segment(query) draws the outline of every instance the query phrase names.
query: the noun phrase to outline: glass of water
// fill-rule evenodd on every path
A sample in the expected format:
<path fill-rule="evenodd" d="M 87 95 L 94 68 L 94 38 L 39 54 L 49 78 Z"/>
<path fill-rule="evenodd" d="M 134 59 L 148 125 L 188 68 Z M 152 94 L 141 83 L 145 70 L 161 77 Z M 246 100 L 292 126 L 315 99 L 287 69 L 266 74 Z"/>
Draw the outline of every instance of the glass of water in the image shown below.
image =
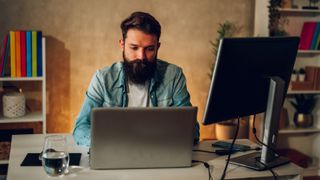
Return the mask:
<path fill-rule="evenodd" d="M 46 173 L 50 176 L 61 176 L 66 173 L 67 173 L 69 164 L 69 155 L 67 149 L 67 141 L 65 136 L 61 135 L 49 135 L 51 136 L 46 136 L 44 144 L 41 158 L 42 162 L 42 165 Z"/>

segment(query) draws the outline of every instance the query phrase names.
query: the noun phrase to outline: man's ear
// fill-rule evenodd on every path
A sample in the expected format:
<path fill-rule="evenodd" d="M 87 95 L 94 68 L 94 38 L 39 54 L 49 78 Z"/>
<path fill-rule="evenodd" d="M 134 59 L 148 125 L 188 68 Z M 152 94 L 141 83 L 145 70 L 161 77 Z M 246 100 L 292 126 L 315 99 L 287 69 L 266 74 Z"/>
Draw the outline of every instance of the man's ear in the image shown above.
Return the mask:
<path fill-rule="evenodd" d="M 124 40 L 122 39 L 119 40 L 119 45 L 122 50 L 124 50 Z"/>
<path fill-rule="evenodd" d="M 157 45 L 159 50 L 159 47 L 160 49 L 161 44 L 159 41 Z"/>

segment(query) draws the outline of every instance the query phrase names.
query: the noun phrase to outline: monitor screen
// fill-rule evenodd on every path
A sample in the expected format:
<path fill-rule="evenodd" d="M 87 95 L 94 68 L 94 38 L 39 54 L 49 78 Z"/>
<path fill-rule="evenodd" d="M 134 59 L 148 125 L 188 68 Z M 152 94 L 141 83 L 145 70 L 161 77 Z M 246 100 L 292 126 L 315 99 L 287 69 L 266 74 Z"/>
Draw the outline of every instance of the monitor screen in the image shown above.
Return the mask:
<path fill-rule="evenodd" d="M 259 37 L 255 38 L 229 38 L 221 39 L 220 42 L 214 69 L 203 119 L 203 124 L 209 124 L 235 118 L 242 117 L 258 113 L 264 112 L 266 109 L 268 97 L 270 77 L 280 77 L 285 83 L 285 93 L 287 91 L 297 52 L 299 41 L 299 37 Z"/>

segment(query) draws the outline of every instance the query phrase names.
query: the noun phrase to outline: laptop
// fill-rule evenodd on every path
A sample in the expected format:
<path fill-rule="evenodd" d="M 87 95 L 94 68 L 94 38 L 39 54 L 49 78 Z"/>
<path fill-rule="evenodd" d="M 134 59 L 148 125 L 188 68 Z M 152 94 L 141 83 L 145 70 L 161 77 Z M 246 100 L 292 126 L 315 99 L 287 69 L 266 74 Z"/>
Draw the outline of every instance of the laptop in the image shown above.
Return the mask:
<path fill-rule="evenodd" d="M 91 132 L 90 165 L 91 169 L 119 169 L 142 168 L 162 168 L 185 167 L 190 167 L 192 159 L 193 136 L 197 112 L 197 107 L 175 107 L 131 108 L 106 108 L 93 108 L 91 115 L 92 125 Z"/>

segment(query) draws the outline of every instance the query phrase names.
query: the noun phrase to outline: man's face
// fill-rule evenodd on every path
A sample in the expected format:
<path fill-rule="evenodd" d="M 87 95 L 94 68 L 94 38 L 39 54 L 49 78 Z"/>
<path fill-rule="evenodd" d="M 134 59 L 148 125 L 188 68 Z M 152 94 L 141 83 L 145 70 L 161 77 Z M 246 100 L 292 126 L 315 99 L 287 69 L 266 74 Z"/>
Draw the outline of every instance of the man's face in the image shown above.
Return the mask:
<path fill-rule="evenodd" d="M 130 80 L 135 83 L 142 84 L 152 76 L 156 68 L 157 51 L 160 46 L 160 44 L 157 39 L 156 35 L 147 34 L 139 30 L 135 29 L 128 29 L 127 36 L 125 40 L 120 40 L 119 42 L 121 47 L 123 51 L 124 65 L 126 74 Z"/>

